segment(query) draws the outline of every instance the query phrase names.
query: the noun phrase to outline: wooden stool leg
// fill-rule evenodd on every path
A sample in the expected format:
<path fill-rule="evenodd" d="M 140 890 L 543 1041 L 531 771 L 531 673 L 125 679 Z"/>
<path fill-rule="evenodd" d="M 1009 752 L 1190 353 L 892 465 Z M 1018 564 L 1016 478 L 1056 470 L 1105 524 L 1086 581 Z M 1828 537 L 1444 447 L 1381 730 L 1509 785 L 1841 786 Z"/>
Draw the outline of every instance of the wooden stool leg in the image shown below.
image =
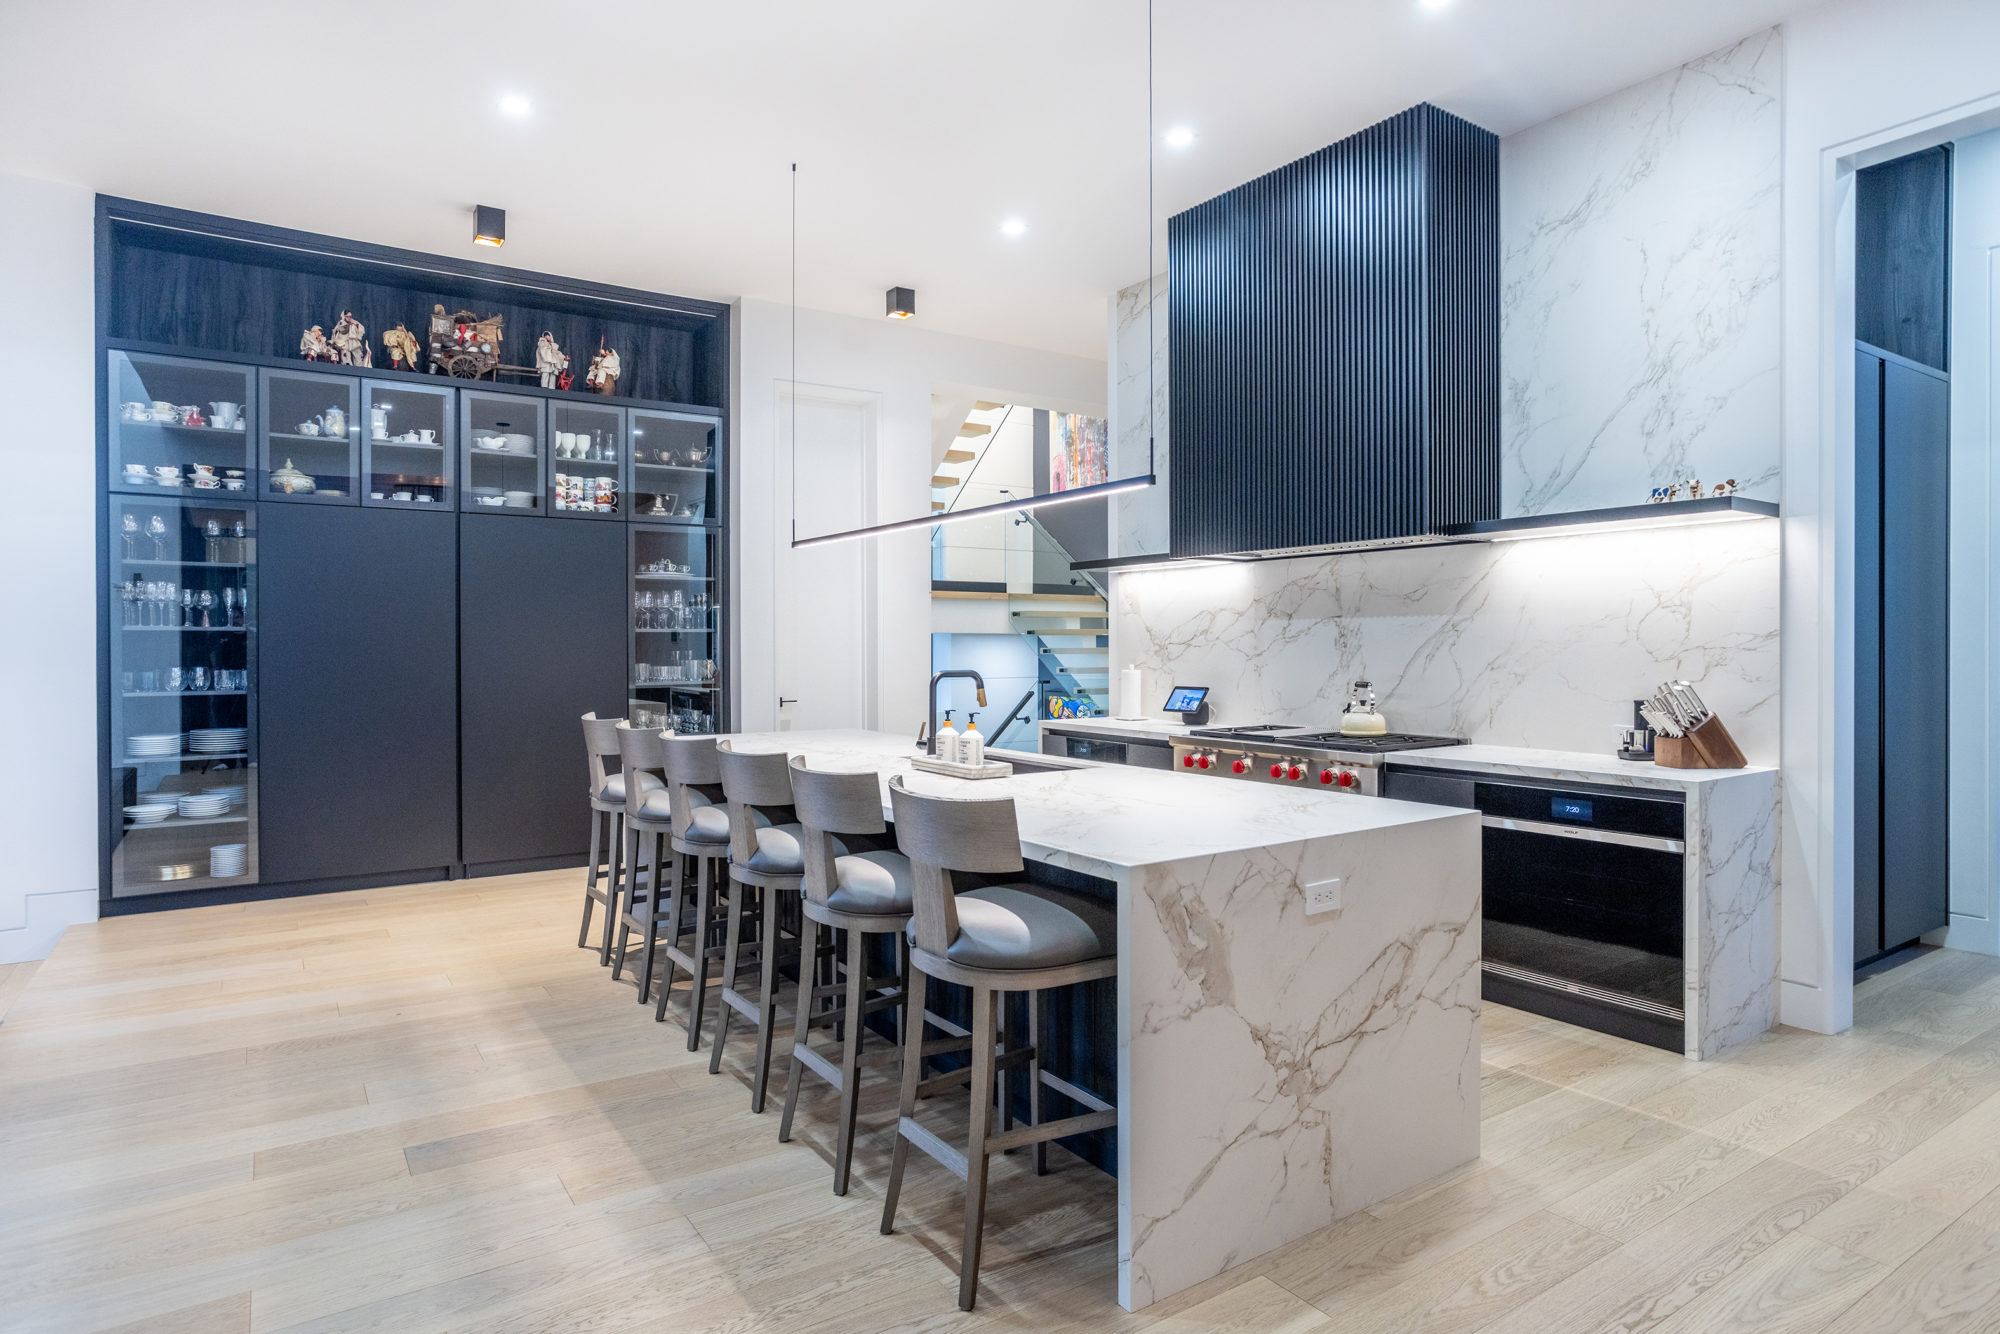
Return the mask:
<path fill-rule="evenodd" d="M 1011 1082 L 1012 1066 L 998 1069 L 995 1093 L 996 1114 L 1000 1130 L 1004 1132 L 1012 1128 Z M 998 1052 L 1004 1054 L 1007 1049 L 1008 1017 L 1007 993 L 997 991 L 995 1002 L 997 1012 L 995 1041 Z"/>
<path fill-rule="evenodd" d="M 1043 1100 L 1042 1065 L 1040 1048 L 1042 1031 L 1041 1018 L 1041 991 L 1030 990 L 1027 999 L 1028 1044 L 1030 1049 L 1028 1073 L 1030 1095 L 1029 1102 L 1029 1125 L 1040 1126 L 1043 1120 Z M 1047 1174 L 1046 1141 L 1038 1141 L 1031 1148 L 1032 1171 L 1037 1175 Z"/>
<path fill-rule="evenodd" d="M 612 979 L 619 980 L 625 961 L 629 931 L 624 919 L 625 913 L 637 911 L 640 888 L 639 831 L 629 821 L 625 821 L 624 845 L 626 856 L 625 894 L 622 901 L 614 898 L 609 904 L 610 912 L 607 928 L 615 927 L 616 937 Z"/>
<path fill-rule="evenodd" d="M 691 953 L 697 964 L 693 974 L 687 1021 L 687 1050 L 698 1050 L 708 982 L 707 950 L 714 909 L 714 884 L 711 877 L 712 859 L 699 855 L 696 859 L 697 892 L 694 948 Z M 657 1020 L 664 1018 L 667 997 L 663 992 L 656 1015 Z"/>
<path fill-rule="evenodd" d="M 733 987 L 738 958 L 744 902 L 751 892 L 751 886 L 732 881 L 729 892 L 730 900 L 723 967 L 720 985 L 725 990 Z M 720 996 L 709 1070 L 711 1074 L 719 1073 L 722 1054 L 728 1031 L 732 1009 L 726 998 Z"/>
<path fill-rule="evenodd" d="M 671 847 L 669 840 L 662 836 L 658 846 L 658 856 L 671 859 L 671 877 L 661 894 L 666 904 L 664 914 L 657 902 L 647 937 L 648 969 L 664 924 L 666 942 L 670 948 L 679 947 L 684 901 L 684 857 Z M 661 1002 L 656 1010 L 656 1018 L 664 1015 L 665 999 L 674 984 L 677 967 L 672 958 L 668 957 L 661 961 L 664 968 L 660 981 Z M 638 1003 L 645 1004 L 649 997 L 643 983 Z"/>
<path fill-rule="evenodd" d="M 579 948 L 587 948 L 594 901 L 593 894 L 598 885 L 601 853 L 601 836 L 606 813 L 598 811 L 593 805 L 591 812 L 591 825 L 589 857 L 586 879 L 586 891 L 578 943 Z"/>
<path fill-rule="evenodd" d="M 812 1009 L 806 1002 L 810 983 L 802 983 L 799 1003 L 796 1008 L 790 1073 L 778 1138 L 782 1142 L 789 1142 L 796 1107 L 803 1083 L 805 1067 L 799 1053 L 809 1044 Z M 805 926 L 804 957 L 812 957 L 818 950 L 822 923 L 808 919 Z"/>
<path fill-rule="evenodd" d="M 995 1081 L 996 1003 L 997 993 L 976 986 L 972 988 L 972 1055 L 970 1121 L 966 1153 L 966 1188 L 959 1305 L 962 1310 L 972 1310 L 975 1304 L 988 1171 L 987 1145 L 992 1107 L 990 1093 Z"/>
<path fill-rule="evenodd" d="M 774 1032 L 777 994 L 781 980 L 778 967 L 782 899 L 778 891 L 767 888 L 765 892 L 764 915 L 760 964 L 761 986 L 751 1110 L 760 1114 L 764 1109 L 770 1073 L 770 1056 Z M 803 986 L 802 997 L 809 997 L 812 989 L 812 974 L 802 953 L 800 960 L 800 975 Z"/>
<path fill-rule="evenodd" d="M 860 1051 L 867 994 L 866 932 L 849 928 L 846 958 L 847 973 L 841 1070 L 842 1076 L 839 1133 L 835 1170 L 834 1194 L 844 1196 L 848 1189 L 857 1115 L 860 1079 Z"/>
<path fill-rule="evenodd" d="M 650 998 L 650 990 L 662 908 L 667 896 L 664 882 L 665 858 L 670 852 L 663 837 L 657 833 L 651 833 L 652 870 L 646 926 L 642 933 L 642 952 L 637 979 L 638 1003 L 644 1006 Z"/>
<path fill-rule="evenodd" d="M 903 1048 L 898 1120 L 880 1230 L 884 1234 L 892 1234 L 900 1188 L 907 1161 L 910 1141 L 901 1132 L 900 1119 L 914 1117 L 921 1069 L 923 1065 L 922 1051 L 927 976 L 912 966 L 907 969 L 906 1036 Z"/>
<path fill-rule="evenodd" d="M 610 829 L 612 843 L 610 876 L 606 884 L 606 916 L 600 950 L 600 966 L 610 964 L 611 939 L 621 890 L 627 869 L 623 855 L 625 840 L 625 824 L 622 813 L 612 811 Z"/>

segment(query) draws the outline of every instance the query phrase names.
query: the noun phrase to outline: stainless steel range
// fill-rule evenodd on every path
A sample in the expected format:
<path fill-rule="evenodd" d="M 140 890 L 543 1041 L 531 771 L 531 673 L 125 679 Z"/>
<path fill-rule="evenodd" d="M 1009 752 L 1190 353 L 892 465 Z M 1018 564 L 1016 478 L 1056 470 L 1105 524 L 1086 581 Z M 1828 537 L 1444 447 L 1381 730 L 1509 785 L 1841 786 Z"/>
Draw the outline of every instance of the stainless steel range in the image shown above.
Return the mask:
<path fill-rule="evenodd" d="M 1335 792 L 1372 796 L 1381 795 L 1383 757 L 1393 752 L 1463 744 L 1458 738 L 1400 734 L 1356 736 L 1276 724 L 1198 729 L 1174 740 L 1175 767 L 1193 773 L 1270 783 L 1307 785 Z"/>

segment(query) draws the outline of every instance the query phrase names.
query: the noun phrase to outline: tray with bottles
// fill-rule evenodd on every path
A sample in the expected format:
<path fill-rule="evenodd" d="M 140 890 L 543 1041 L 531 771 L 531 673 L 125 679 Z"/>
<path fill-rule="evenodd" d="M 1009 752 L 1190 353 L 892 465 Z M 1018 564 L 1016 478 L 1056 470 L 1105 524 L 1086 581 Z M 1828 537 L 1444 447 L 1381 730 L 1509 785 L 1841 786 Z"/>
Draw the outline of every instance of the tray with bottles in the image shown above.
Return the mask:
<path fill-rule="evenodd" d="M 646 717 L 660 716 L 658 725 L 686 732 L 710 732 L 723 714 L 719 589 L 715 577 L 718 535 L 703 529 L 672 525 L 634 524 L 628 530 L 631 566 L 630 682 L 633 701 Z"/>
<path fill-rule="evenodd" d="M 214 499 L 114 495 L 111 502 L 108 615 L 111 726 L 108 733 L 113 897 L 254 884 L 257 880 L 254 613 L 255 507 Z"/>
<path fill-rule="evenodd" d="M 143 493 L 246 492 L 252 455 L 249 425 L 253 408 L 254 372 L 247 367 L 182 358 L 112 351 L 108 355 L 109 485 L 114 491 Z"/>
<path fill-rule="evenodd" d="M 720 418 L 706 415 L 634 408 L 630 412 L 630 503 L 632 519 L 646 522 L 715 526 L 719 519 L 716 508 L 716 472 L 721 430 Z"/>

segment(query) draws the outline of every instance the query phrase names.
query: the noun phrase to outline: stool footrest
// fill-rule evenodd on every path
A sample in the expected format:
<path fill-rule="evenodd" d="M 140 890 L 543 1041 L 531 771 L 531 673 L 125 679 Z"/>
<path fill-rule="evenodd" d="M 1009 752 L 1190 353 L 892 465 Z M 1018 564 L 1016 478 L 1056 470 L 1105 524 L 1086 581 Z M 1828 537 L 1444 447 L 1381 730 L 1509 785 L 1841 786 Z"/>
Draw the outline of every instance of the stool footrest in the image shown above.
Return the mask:
<path fill-rule="evenodd" d="M 760 1021 L 761 1015 L 758 1005 L 738 992 L 734 988 L 725 986 L 719 995 L 722 1001 L 754 1024 Z"/>
<path fill-rule="evenodd" d="M 967 1180 L 968 1172 L 966 1155 L 908 1116 L 899 1119 L 898 1133 L 949 1170 L 961 1180 Z"/>
<path fill-rule="evenodd" d="M 1114 1126 L 1118 1123 L 1116 1110 L 1106 1109 L 1039 1125 L 1018 1127 L 986 1138 L 987 1154 L 1001 1154 L 1013 1149 L 1085 1132 Z"/>
<path fill-rule="evenodd" d="M 1058 1092 L 1097 1113 L 1115 1113 L 1115 1107 L 1095 1095 L 1045 1070 L 1039 1073 L 1042 1084 Z"/>
<path fill-rule="evenodd" d="M 793 1046 L 793 1058 L 800 1064 L 837 1090 L 845 1086 L 841 1069 L 801 1043 Z"/>

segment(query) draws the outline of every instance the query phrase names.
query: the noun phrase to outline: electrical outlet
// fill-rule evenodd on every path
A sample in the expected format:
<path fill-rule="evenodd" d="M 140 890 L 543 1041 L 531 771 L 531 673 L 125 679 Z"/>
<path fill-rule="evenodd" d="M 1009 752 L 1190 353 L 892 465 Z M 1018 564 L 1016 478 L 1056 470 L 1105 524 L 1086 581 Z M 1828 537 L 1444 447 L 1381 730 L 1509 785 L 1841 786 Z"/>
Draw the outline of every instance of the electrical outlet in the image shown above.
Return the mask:
<path fill-rule="evenodd" d="M 1306 912 L 1311 915 L 1338 910 L 1341 906 L 1341 878 L 1333 878 L 1309 883 L 1305 886 Z"/>

